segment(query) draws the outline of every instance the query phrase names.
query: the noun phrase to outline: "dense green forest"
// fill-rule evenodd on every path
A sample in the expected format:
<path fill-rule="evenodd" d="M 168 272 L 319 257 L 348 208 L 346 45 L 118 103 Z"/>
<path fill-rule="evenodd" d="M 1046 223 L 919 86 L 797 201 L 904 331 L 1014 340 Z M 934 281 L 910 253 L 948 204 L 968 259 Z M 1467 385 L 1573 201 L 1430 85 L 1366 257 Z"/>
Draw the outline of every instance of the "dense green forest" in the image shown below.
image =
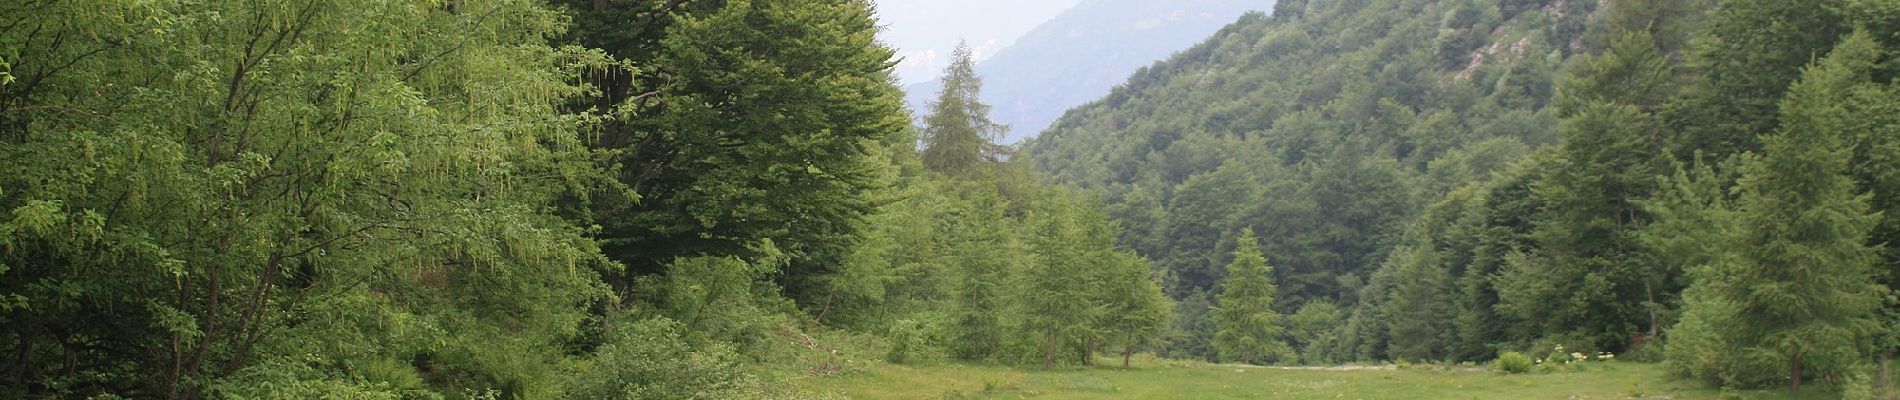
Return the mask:
<path fill-rule="evenodd" d="M 1143 259 L 1113 247 L 1114 229 L 1091 197 L 1037 183 L 1024 168 L 1002 164 L 980 108 L 943 112 L 922 130 L 914 129 L 891 77 L 892 52 L 876 42 L 872 8 L 863 1 L 377 1 L 190 2 L 34 1 L 4 6 L 5 83 L 0 88 L 0 210 L 1 396 L 12 398 L 777 398 L 810 396 L 773 383 L 771 363 L 824 371 L 850 360 L 805 332 L 881 350 L 891 362 L 950 354 L 960 358 L 1090 362 L 1080 354 L 1145 350 L 1166 326 L 1167 303 Z M 971 80 L 945 97 L 958 110 L 977 90 L 967 57 L 958 71 Z M 932 147 L 917 153 L 919 131 Z"/>
<path fill-rule="evenodd" d="M 1895 245 L 1900 187 L 1896 187 L 1895 60 L 1887 51 L 1900 43 L 1894 3 L 1881 1 L 1311 1 L 1281 1 L 1273 14 L 1247 17 L 1200 45 L 1144 70 L 1103 100 L 1072 110 L 1025 150 L 1054 181 L 1099 192 L 1123 231 L 1117 241 L 1154 261 L 1178 299 L 1176 333 L 1196 344 L 1228 303 L 1193 300 L 1222 295 L 1236 238 L 1256 231 L 1282 291 L 1273 306 L 1287 315 L 1296 354 L 1277 361 L 1317 364 L 1372 360 L 1485 361 L 1504 351 L 1548 352 L 1558 346 L 1667 363 L 1678 373 L 1726 386 L 1800 385 L 1802 377 L 1841 378 L 1877 361 L 1883 366 L 1893 353 Z M 1227 360 L 1228 352 L 1191 345 L 1169 347 L 1173 356 Z"/>
<path fill-rule="evenodd" d="M 0 398 L 715 399 L 831 397 L 783 383 L 801 376 L 850 373 L 865 363 L 957 362 L 1054 369 L 1147 353 L 1231 363 L 1486 362 L 1504 353 L 1618 353 L 1718 387 L 1888 382 L 1886 363 L 1900 346 L 1900 270 L 1900 56 L 1900 3 L 1883 0 L 1576 1 L 1572 0 L 1287 0 L 1137 74 L 1106 98 L 1074 110 L 1022 149 L 1001 146 L 968 51 L 959 51 L 928 108 L 906 111 L 867 0 L 325 0 L 203 1 L 25 0 L 0 5 Z"/>

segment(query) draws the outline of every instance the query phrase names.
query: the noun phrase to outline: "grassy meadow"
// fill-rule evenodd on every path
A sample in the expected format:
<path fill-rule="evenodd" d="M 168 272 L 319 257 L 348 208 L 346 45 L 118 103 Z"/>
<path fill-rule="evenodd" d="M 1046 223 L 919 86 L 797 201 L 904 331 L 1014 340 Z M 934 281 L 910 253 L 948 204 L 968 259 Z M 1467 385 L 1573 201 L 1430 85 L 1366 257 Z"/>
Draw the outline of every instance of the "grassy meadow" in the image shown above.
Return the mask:
<path fill-rule="evenodd" d="M 1656 364 L 1626 362 L 1592 363 L 1571 371 L 1507 375 L 1482 368 L 1429 366 L 1308 369 L 1223 365 L 1151 359 L 1139 360 L 1130 369 L 1119 368 L 1119 360 L 1102 360 L 1103 367 L 1042 370 L 938 362 L 919 366 L 876 364 L 854 373 L 806 378 L 797 382 L 805 390 L 858 399 L 1682 399 L 1794 399 L 1784 391 L 1722 392 L 1694 382 L 1672 379 Z M 1827 387 L 1811 387 L 1799 399 L 1836 399 L 1840 395 Z"/>

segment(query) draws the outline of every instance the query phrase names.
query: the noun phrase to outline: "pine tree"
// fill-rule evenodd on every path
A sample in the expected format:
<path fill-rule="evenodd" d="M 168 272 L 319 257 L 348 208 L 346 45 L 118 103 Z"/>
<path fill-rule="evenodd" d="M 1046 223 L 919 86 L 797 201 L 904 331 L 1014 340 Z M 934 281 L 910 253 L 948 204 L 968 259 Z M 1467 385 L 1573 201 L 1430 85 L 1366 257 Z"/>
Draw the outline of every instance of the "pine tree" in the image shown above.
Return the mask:
<path fill-rule="evenodd" d="M 1522 320 L 1539 322 L 1540 334 L 1589 337 L 1592 347 L 1617 349 L 1634 336 L 1657 336 L 1661 326 L 1658 295 L 1675 291 L 1669 285 L 1676 271 L 1647 269 L 1634 233 L 1650 220 L 1635 203 L 1653 194 L 1661 163 L 1664 133 L 1656 113 L 1665 103 L 1667 93 L 1673 92 L 1674 68 L 1651 36 L 1639 30 L 1618 35 L 1604 52 L 1586 57 L 1564 80 L 1556 100 L 1564 143 L 1557 153 L 1557 166 L 1536 188 L 1536 193 L 1548 202 L 1534 233 L 1542 256 L 1507 273 L 1503 296 Z"/>
<path fill-rule="evenodd" d="M 1395 249 L 1391 261 L 1396 271 L 1397 282 L 1384 305 L 1390 341 L 1387 355 L 1396 360 L 1427 361 L 1444 359 L 1448 345 L 1444 340 L 1451 333 L 1450 298 L 1452 288 L 1449 275 L 1442 264 L 1441 254 L 1427 245 L 1408 245 Z"/>
<path fill-rule="evenodd" d="M 1870 234 L 1870 243 L 1881 248 L 1877 273 L 1890 292 L 1900 287 L 1900 83 L 1891 82 L 1877 87 L 1863 87 L 1853 93 L 1850 111 L 1860 117 L 1847 129 L 1854 134 L 1855 155 L 1851 165 L 1852 172 L 1864 192 L 1871 196 L 1873 209 L 1882 214 L 1879 222 Z M 1881 313 L 1884 332 L 1876 340 L 1879 367 L 1873 381 L 1891 393 L 1893 389 L 1892 358 L 1900 349 L 1900 296 L 1890 296 Z M 1900 4 L 1875 0 L 1849 0 L 1848 14 L 1854 16 L 1855 23 L 1870 32 L 1900 32 Z M 1900 63 L 1890 62 L 1874 71 L 1876 77 L 1900 75 Z M 1886 50 L 1900 49 L 1900 36 L 1875 37 Z"/>
<path fill-rule="evenodd" d="M 1089 306 L 1085 318 L 1088 323 L 1075 329 L 1070 343 L 1077 351 L 1081 365 L 1093 366 L 1095 353 L 1105 340 L 1110 340 L 1127 321 L 1117 318 L 1129 316 L 1111 314 L 1119 306 L 1124 306 L 1123 300 L 1138 293 L 1140 281 L 1124 280 L 1129 276 L 1122 271 L 1138 267 L 1128 265 L 1125 255 L 1115 251 L 1116 228 L 1093 197 L 1071 195 L 1065 202 L 1077 225 L 1077 236 L 1070 238 L 1071 244 L 1078 246 L 1083 257 L 1078 268 L 1072 272 L 1080 275 Z"/>
<path fill-rule="evenodd" d="M 1691 67 L 1701 76 L 1666 113 L 1670 125 L 1676 133 L 1669 143 L 1676 160 L 1692 160 L 1699 150 L 1707 160 L 1719 160 L 1759 148 L 1758 138 L 1773 132 L 1777 124 L 1776 106 L 1789 86 L 1801 73 L 1801 68 L 1827 51 L 1848 29 L 1839 13 L 1843 0 L 1727 0 L 1719 2 L 1690 57 Z"/>
<path fill-rule="evenodd" d="M 1691 309 L 1733 307 L 1706 332 L 1737 348 L 1735 357 L 1772 361 L 1789 380 L 1790 391 L 1799 394 L 1804 376 L 1836 377 L 1863 357 L 1862 343 L 1876 327 L 1872 318 L 1884 292 L 1872 279 L 1875 249 L 1867 244 L 1868 232 L 1879 217 L 1869 210 L 1869 197 L 1856 194 L 1856 185 L 1848 175 L 1848 129 L 1859 117 L 1842 104 L 1849 94 L 1872 79 L 1870 73 L 1882 53 L 1877 43 L 1864 31 L 1844 39 L 1825 59 L 1806 69 L 1781 103 L 1780 130 L 1764 139 L 1763 153 L 1746 156 L 1736 211 L 1741 228 L 1722 246 L 1732 252 L 1723 262 L 1701 267 L 1696 276 L 1698 298 L 1687 306 Z"/>
<path fill-rule="evenodd" d="M 929 105 L 930 113 L 925 117 L 922 133 L 924 165 L 931 170 L 954 176 L 966 176 L 980 172 L 982 165 L 1001 161 L 1002 149 L 992 142 L 1007 128 L 990 120 L 988 114 L 990 106 L 980 102 L 981 79 L 975 72 L 971 51 L 965 43 L 959 43 L 941 80 L 943 85 L 936 100 Z"/>
<path fill-rule="evenodd" d="M 1242 232 L 1232 261 L 1227 267 L 1227 276 L 1221 282 L 1214 315 L 1216 331 L 1213 343 L 1222 360 L 1259 364 L 1272 361 L 1283 361 L 1290 350 L 1283 337 L 1279 314 L 1273 309 L 1277 288 L 1273 281 L 1271 268 L 1260 251 L 1259 240 L 1249 227 Z"/>

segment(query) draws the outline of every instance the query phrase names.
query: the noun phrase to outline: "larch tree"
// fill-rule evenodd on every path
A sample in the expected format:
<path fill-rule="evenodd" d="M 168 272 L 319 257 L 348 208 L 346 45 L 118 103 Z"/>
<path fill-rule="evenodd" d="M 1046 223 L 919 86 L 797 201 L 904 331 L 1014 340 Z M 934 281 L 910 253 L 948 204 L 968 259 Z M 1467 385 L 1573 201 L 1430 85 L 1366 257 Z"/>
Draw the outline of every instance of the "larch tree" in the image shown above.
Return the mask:
<path fill-rule="evenodd" d="M 1261 253 L 1258 236 L 1249 228 L 1244 230 L 1239 238 L 1233 261 L 1227 265 L 1227 276 L 1221 282 L 1213 317 L 1216 328 L 1212 344 L 1223 361 L 1236 361 L 1256 364 L 1272 361 L 1291 352 L 1282 335 L 1279 313 L 1273 309 L 1277 288 L 1273 281 L 1271 268 Z"/>
<path fill-rule="evenodd" d="M 971 360 L 986 358 L 996 353 L 1002 341 L 1010 298 L 1008 283 L 1011 272 L 1020 268 L 1026 258 L 1015 222 L 1004 215 L 1005 201 L 985 185 L 973 185 L 966 193 L 973 205 L 954 232 L 961 240 L 951 251 L 956 267 L 956 297 L 960 303 L 953 309 L 952 344 L 953 353 L 962 358 Z"/>
<path fill-rule="evenodd" d="M 1082 330 L 1093 328 L 1097 308 L 1089 291 L 1090 275 L 1087 271 L 1090 253 L 1079 240 L 1085 234 L 1074 210 L 1077 205 L 1063 193 L 1057 193 L 1058 198 L 1028 217 L 1032 233 L 1028 246 L 1033 255 L 1033 263 L 1025 268 L 1021 276 L 1017 304 L 1021 307 L 1022 325 L 1042 352 L 1044 369 L 1054 366 L 1059 349 Z"/>
<path fill-rule="evenodd" d="M 1098 290 L 1106 302 L 1101 322 L 1108 340 L 1122 347 L 1123 368 L 1128 367 L 1132 356 L 1142 347 L 1153 343 L 1169 325 L 1174 305 L 1161 290 L 1160 286 L 1151 276 L 1151 270 L 1146 260 L 1135 254 L 1115 252 L 1102 265 L 1108 275 L 1105 282 Z"/>
<path fill-rule="evenodd" d="M 984 165 L 1000 161 L 1004 149 L 992 142 L 1007 128 L 990 120 L 988 116 L 990 106 L 980 102 L 981 77 L 976 74 L 971 49 L 965 44 L 959 43 L 941 80 L 943 85 L 936 99 L 928 105 L 930 113 L 923 118 L 923 127 L 920 137 L 923 146 L 922 161 L 928 169 L 949 175 L 966 177 L 981 171 Z"/>

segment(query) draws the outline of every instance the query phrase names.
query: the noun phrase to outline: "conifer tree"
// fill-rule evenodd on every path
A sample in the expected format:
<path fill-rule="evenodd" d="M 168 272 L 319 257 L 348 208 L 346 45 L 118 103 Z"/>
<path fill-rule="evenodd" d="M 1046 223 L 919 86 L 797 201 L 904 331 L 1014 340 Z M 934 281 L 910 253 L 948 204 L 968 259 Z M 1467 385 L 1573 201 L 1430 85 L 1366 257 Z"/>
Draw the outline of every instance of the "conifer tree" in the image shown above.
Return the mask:
<path fill-rule="evenodd" d="M 1059 348 L 1081 330 L 1092 328 L 1095 305 L 1088 291 L 1089 276 L 1085 262 L 1090 255 L 1076 239 L 1082 236 L 1082 230 L 1073 211 L 1076 204 L 1058 194 L 1058 199 L 1030 217 L 1033 231 L 1030 241 L 1030 249 L 1034 255 L 1034 263 L 1023 272 L 1019 304 L 1022 308 L 1023 325 L 1034 338 L 1042 352 L 1044 368 L 1053 368 Z"/>
<path fill-rule="evenodd" d="M 1078 246 L 1082 256 L 1078 267 L 1071 272 L 1079 274 L 1088 303 L 1085 319 L 1088 323 L 1075 329 L 1070 344 L 1078 350 L 1080 364 L 1093 367 L 1095 353 L 1105 340 L 1112 340 L 1118 329 L 1128 322 L 1111 313 L 1123 299 L 1136 293 L 1140 282 L 1123 280 L 1120 271 L 1128 265 L 1114 249 L 1116 227 L 1091 196 L 1072 197 L 1058 204 L 1066 204 L 1077 227 L 1076 236 L 1068 239 L 1072 245 Z"/>
<path fill-rule="evenodd" d="M 1006 283 L 1011 270 L 1021 262 L 1018 258 L 1028 256 L 1021 252 L 1014 227 L 1003 213 L 1005 204 L 992 192 L 974 189 L 974 203 L 970 215 L 965 216 L 968 222 L 958 227 L 959 242 L 952 258 L 958 265 L 957 298 L 960 303 L 954 311 L 953 340 L 952 348 L 957 356 L 966 359 L 983 359 L 995 353 L 1001 340 L 1004 320 L 1003 312 L 1008 300 Z"/>
<path fill-rule="evenodd" d="M 1697 270 L 1695 300 L 1687 305 L 1693 313 L 1702 308 L 1730 308 L 1705 332 L 1734 347 L 1733 356 L 1775 366 L 1780 372 L 1769 377 L 1788 377 L 1791 392 L 1799 394 L 1804 376 L 1837 376 L 1862 359 L 1862 344 L 1876 328 L 1872 318 L 1884 292 L 1872 281 L 1875 249 L 1867 244 L 1868 233 L 1877 219 L 1847 173 L 1850 148 L 1846 146 L 1847 130 L 1859 118 L 1843 104 L 1852 92 L 1872 79 L 1870 72 L 1881 57 L 1879 45 L 1864 31 L 1844 39 L 1822 62 L 1806 69 L 1781 103 L 1780 130 L 1764 139 L 1763 153 L 1746 156 L 1736 210 L 1741 227 L 1721 246 L 1731 252 L 1726 258 Z"/>
<path fill-rule="evenodd" d="M 1663 131 L 1656 113 L 1673 89 L 1673 67 L 1651 36 L 1638 32 L 1627 32 L 1617 37 L 1603 53 L 1587 57 L 1564 81 L 1556 101 L 1564 143 L 1557 153 L 1558 166 L 1536 186 L 1536 193 L 1548 202 L 1547 211 L 1537 220 L 1535 235 L 1543 256 L 1507 272 L 1502 295 L 1522 320 L 1542 322 L 1538 330 L 1545 335 L 1575 334 L 1590 337 L 1596 346 L 1617 347 L 1636 334 L 1655 336 L 1660 329 L 1657 292 L 1674 292 L 1666 286 L 1674 272 L 1646 270 L 1634 232 L 1650 220 L 1635 203 L 1655 192 L 1655 177 L 1660 169 Z"/>
<path fill-rule="evenodd" d="M 1279 324 L 1280 315 L 1273 309 L 1277 288 L 1273 281 L 1271 268 L 1260 250 L 1259 240 L 1250 227 L 1241 233 L 1234 255 L 1234 259 L 1227 267 L 1227 277 L 1221 281 L 1214 317 L 1216 328 L 1213 344 L 1222 360 L 1259 364 L 1264 362 L 1277 361 L 1290 351 L 1282 336 L 1282 328 Z"/>
<path fill-rule="evenodd" d="M 1843 0 L 1720 0 L 1690 58 L 1692 67 L 1702 75 L 1668 111 L 1667 116 L 1675 134 L 1669 146 L 1677 160 L 1692 160 L 1698 150 L 1705 153 L 1705 160 L 1719 160 L 1759 148 L 1758 137 L 1772 132 L 1777 125 L 1776 106 L 1788 87 L 1801 73 L 1801 67 L 1825 53 L 1848 28 L 1839 14 Z"/>
<path fill-rule="evenodd" d="M 923 142 L 923 163 L 928 169 L 955 176 L 966 176 L 978 172 L 983 164 L 1001 161 L 1002 149 L 992 142 L 1007 128 L 990 120 L 988 114 L 990 106 L 980 102 L 981 78 L 975 73 L 972 52 L 966 44 L 959 43 L 942 78 L 943 85 L 936 100 L 929 104 L 930 112 L 925 118 L 921 138 Z"/>
<path fill-rule="evenodd" d="M 1450 333 L 1453 320 L 1449 318 L 1452 288 L 1448 272 L 1442 265 L 1442 255 L 1427 244 L 1402 246 L 1395 250 L 1391 261 L 1398 279 L 1384 306 L 1390 344 L 1388 350 L 1389 356 L 1398 360 L 1426 361 L 1443 359 L 1447 345 L 1444 340 Z"/>
<path fill-rule="evenodd" d="M 1107 274 L 1105 284 L 1098 288 L 1097 292 L 1106 302 L 1101 321 L 1107 339 L 1122 347 L 1123 367 L 1128 367 L 1133 354 L 1142 346 L 1152 343 L 1168 325 L 1173 305 L 1162 292 L 1156 281 L 1150 277 L 1150 268 L 1146 260 L 1134 254 L 1117 252 L 1111 254 L 1102 266 Z"/>

